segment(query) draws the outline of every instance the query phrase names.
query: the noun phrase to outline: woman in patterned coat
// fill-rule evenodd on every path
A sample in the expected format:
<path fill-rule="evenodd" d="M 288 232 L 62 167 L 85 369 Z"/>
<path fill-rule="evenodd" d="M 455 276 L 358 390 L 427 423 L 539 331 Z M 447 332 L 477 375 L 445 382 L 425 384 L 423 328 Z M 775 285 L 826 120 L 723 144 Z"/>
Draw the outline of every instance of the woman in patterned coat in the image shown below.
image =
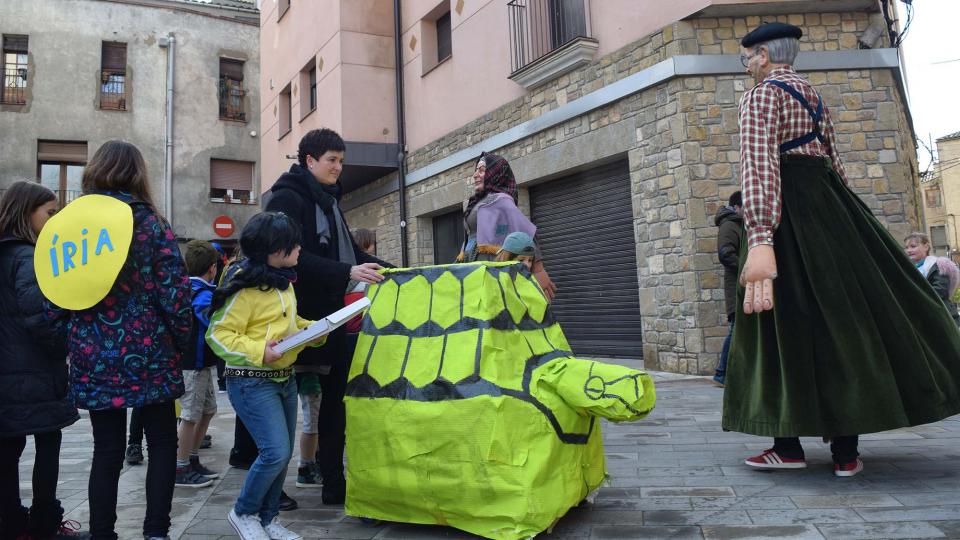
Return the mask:
<path fill-rule="evenodd" d="M 132 205 L 133 235 L 128 257 L 108 294 L 90 309 L 71 312 L 67 341 L 70 364 L 70 383 L 78 408 L 89 409 L 94 439 L 94 455 L 89 484 L 90 530 L 93 539 L 116 539 L 115 526 L 118 483 L 125 450 L 127 408 L 139 408 L 149 448 L 146 494 L 147 505 L 144 532 L 145 538 L 165 538 L 168 533 L 175 474 L 177 439 L 174 400 L 184 392 L 180 358 L 188 348 L 192 320 L 190 287 L 186 269 L 170 225 L 157 212 L 150 197 L 145 163 L 139 149 L 128 143 L 110 140 L 97 151 L 85 169 L 82 181 L 83 193 L 107 195 Z"/>

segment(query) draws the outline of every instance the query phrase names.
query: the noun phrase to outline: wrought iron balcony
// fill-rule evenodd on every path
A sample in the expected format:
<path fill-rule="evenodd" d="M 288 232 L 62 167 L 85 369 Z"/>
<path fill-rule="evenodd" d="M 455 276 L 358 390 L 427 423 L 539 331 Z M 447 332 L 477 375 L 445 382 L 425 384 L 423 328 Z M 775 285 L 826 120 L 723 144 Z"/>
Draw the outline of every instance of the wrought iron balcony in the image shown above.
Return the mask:
<path fill-rule="evenodd" d="M 583 40 L 595 45 L 596 41 L 591 38 L 588 20 L 589 9 L 588 0 L 509 0 L 508 5 L 510 32 L 512 77 L 526 68 L 549 56 L 556 51 L 564 49 L 578 41 Z"/>
<path fill-rule="evenodd" d="M 27 69 L 24 67 L 13 67 L 8 65 L 4 68 L 2 86 L 2 94 L 0 94 L 0 103 L 7 104 L 26 104 Z"/>

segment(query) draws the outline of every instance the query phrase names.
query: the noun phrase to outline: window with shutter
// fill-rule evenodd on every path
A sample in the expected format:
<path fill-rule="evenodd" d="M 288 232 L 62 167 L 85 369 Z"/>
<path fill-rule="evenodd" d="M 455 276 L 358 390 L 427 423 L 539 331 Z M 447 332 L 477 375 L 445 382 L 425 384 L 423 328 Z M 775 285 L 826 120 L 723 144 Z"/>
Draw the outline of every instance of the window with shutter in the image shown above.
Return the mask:
<path fill-rule="evenodd" d="M 100 108 L 106 110 L 119 110 L 123 111 L 127 109 L 126 79 L 127 43 L 111 42 L 104 41 L 102 47 L 100 81 Z"/>
<path fill-rule="evenodd" d="M 221 119 L 244 121 L 246 120 L 244 104 L 243 75 L 244 61 L 226 58 L 220 58 L 220 78 L 219 115 Z"/>
<path fill-rule="evenodd" d="M 291 84 L 287 84 L 285 88 L 279 93 L 279 132 L 278 139 L 281 139 L 292 130 L 292 105 Z"/>
<path fill-rule="evenodd" d="M 210 197 L 212 201 L 221 202 L 251 204 L 255 202 L 253 196 L 253 182 L 254 162 L 218 159 L 211 159 L 210 166 Z"/>
<path fill-rule="evenodd" d="M 60 205 L 65 205 L 82 194 L 82 172 L 87 159 L 87 142 L 37 140 L 37 176 L 41 184 L 51 189 L 57 194 Z"/>
<path fill-rule="evenodd" d="M 25 104 L 28 79 L 28 35 L 10 35 L 4 34 L 2 38 L 2 65 L 3 72 L 2 87 L 0 94 L 0 103 L 7 104 Z"/>

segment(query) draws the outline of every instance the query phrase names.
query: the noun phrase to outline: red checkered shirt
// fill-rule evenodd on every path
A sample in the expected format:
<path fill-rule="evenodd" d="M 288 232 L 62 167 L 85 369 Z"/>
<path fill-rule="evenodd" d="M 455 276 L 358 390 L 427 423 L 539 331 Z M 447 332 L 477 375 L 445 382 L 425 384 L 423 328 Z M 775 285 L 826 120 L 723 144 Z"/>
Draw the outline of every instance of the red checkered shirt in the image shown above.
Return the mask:
<path fill-rule="evenodd" d="M 773 245 L 773 233 L 780 223 L 781 211 L 780 144 L 805 135 L 814 130 L 814 123 L 808 111 L 791 95 L 774 85 L 764 82 L 747 91 L 740 100 L 739 109 L 743 210 L 749 248 L 762 244 Z M 817 139 L 785 153 L 830 157 L 833 167 L 844 183 L 849 184 L 835 145 L 835 133 L 828 108 L 824 105 L 821 129 L 826 145 Z M 790 67 L 773 69 L 765 80 L 781 80 L 801 93 L 815 111 L 820 98 L 811 85 Z"/>

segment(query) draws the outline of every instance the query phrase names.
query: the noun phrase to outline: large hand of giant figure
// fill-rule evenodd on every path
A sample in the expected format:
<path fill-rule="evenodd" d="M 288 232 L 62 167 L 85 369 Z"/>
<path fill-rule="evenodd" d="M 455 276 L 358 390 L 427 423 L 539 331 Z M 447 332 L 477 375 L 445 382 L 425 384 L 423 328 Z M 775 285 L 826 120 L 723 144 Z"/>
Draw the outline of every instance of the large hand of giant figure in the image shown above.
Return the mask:
<path fill-rule="evenodd" d="M 773 309 L 774 300 L 773 295 L 773 281 L 777 276 L 776 256 L 772 245 L 759 244 L 750 249 L 740 277 L 740 282 L 745 288 L 743 309 L 745 314 L 749 314 Z"/>

